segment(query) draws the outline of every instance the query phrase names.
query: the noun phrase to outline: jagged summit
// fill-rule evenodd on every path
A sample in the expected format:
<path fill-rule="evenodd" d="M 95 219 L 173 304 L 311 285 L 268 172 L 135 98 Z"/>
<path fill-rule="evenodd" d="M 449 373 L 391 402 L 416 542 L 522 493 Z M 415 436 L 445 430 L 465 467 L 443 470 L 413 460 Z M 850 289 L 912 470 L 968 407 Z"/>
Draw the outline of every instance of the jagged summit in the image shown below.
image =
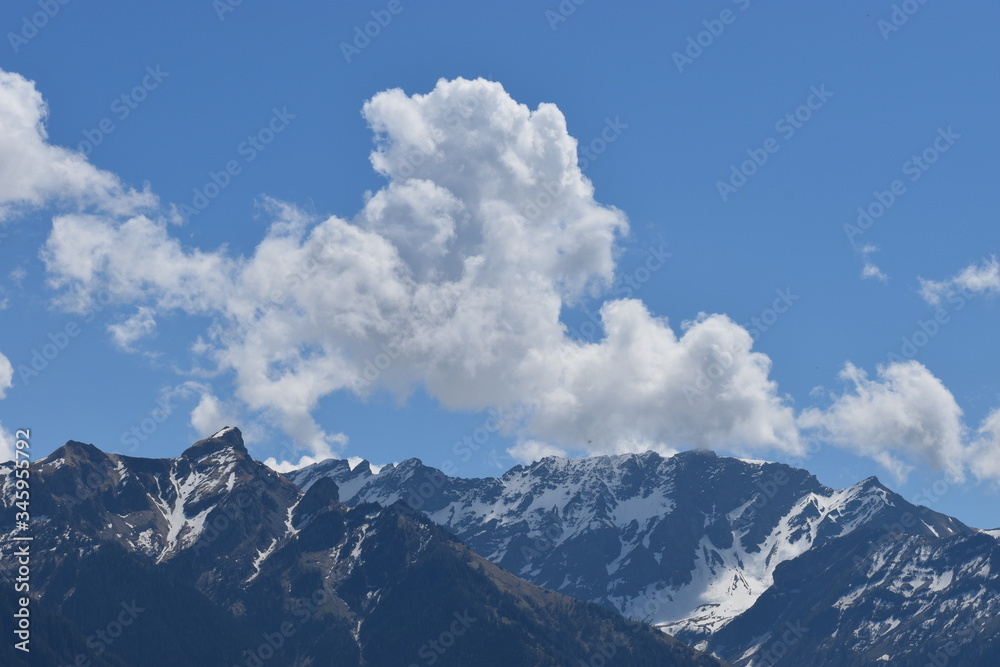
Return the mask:
<path fill-rule="evenodd" d="M 352 467 L 352 471 L 358 473 L 362 473 L 366 471 L 372 474 L 373 468 L 371 462 L 366 459 L 362 459 L 362 460 Z"/>
<path fill-rule="evenodd" d="M 211 436 L 195 443 L 181 454 L 184 458 L 198 460 L 227 448 L 244 455 L 249 455 L 244 443 L 241 431 L 235 427 L 226 426 Z"/>
<path fill-rule="evenodd" d="M 70 461 L 84 459 L 91 461 L 98 461 L 107 457 L 107 454 L 93 444 L 70 440 L 46 457 L 37 463 L 40 464 L 52 463 L 61 460 Z"/>

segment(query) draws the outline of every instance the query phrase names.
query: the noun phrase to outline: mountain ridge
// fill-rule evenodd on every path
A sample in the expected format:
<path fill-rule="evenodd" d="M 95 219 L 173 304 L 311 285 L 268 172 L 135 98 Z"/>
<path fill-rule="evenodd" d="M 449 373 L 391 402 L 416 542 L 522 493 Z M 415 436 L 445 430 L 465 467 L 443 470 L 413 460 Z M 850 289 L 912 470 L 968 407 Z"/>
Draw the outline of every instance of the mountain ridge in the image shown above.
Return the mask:
<path fill-rule="evenodd" d="M 226 428 L 192 445 L 176 458 L 150 459 L 105 453 L 95 446 L 72 441 L 32 466 L 32 599 L 47 627 L 72 628 L 70 642 L 40 645 L 66 664 L 97 658 L 89 641 L 85 652 L 72 637 L 92 635 L 93 625 L 125 603 L 135 611 L 136 632 L 126 631 L 100 651 L 108 664 L 257 664 L 276 656 L 275 664 L 392 665 L 415 663 L 445 665 L 584 664 L 611 652 L 618 664 L 710 667 L 721 663 L 653 629 L 597 606 L 534 586 L 487 561 L 405 503 L 343 505 L 335 481 L 327 479 L 304 491 L 248 454 L 238 430 Z M 0 464 L 0 534 L 9 539 L 16 531 L 12 465 Z M 0 650 L 3 664 L 25 664 L 9 645 Z M 11 562 L 4 561 L 0 573 L 11 576 Z"/>
<path fill-rule="evenodd" d="M 721 457 L 711 452 L 682 452 L 670 458 L 649 452 L 574 459 L 550 456 L 529 465 L 519 465 L 494 478 L 453 478 L 412 458 L 373 473 L 370 468 L 330 459 L 287 474 L 304 489 L 324 476 L 337 480 L 344 503 L 403 501 L 453 532 L 473 549 L 525 579 L 653 624 L 690 643 L 737 664 L 755 664 L 773 648 L 773 595 L 805 596 L 798 589 L 818 587 L 801 579 L 794 584 L 783 574 L 800 561 L 839 571 L 838 547 L 863 560 L 872 551 L 900 548 L 909 539 L 930 550 L 950 539 L 965 544 L 984 532 L 925 507 L 913 505 L 872 476 L 841 490 L 821 485 L 812 473 L 783 464 Z M 871 636 L 858 644 L 858 656 L 838 655 L 839 664 L 850 664 L 883 640 L 876 630 L 845 627 L 839 631 L 865 631 Z M 864 626 L 866 615 L 842 602 L 844 623 Z M 922 605 L 948 602 L 946 589 L 924 592 Z M 997 578 L 968 572 L 970 580 L 1000 592 Z M 981 599 L 972 616 L 988 617 L 995 605 Z M 809 653 L 813 640 L 798 638 L 799 658 Z M 897 645 L 889 656 L 905 661 L 909 650 Z M 813 625 L 835 634 L 839 628 L 816 621 Z M 846 591 L 828 603 L 847 598 Z"/>
<path fill-rule="evenodd" d="M 1000 644 L 1000 531 L 982 530 L 905 500 L 872 476 L 841 490 L 824 486 L 810 472 L 783 464 L 686 451 L 668 458 L 653 452 L 574 459 L 551 457 L 511 468 L 498 478 L 452 478 L 414 458 L 382 467 L 331 459 L 282 475 L 250 456 L 238 428 L 227 427 L 164 460 L 105 453 L 92 445 L 71 441 L 32 466 L 32 508 L 39 522 L 36 541 L 52 545 L 34 564 L 38 599 L 53 622 L 85 623 L 73 571 L 124 572 L 165 598 L 202 609 L 207 626 L 228 639 L 215 647 L 230 660 L 267 625 L 269 600 L 279 600 L 284 616 L 304 615 L 300 639 L 288 639 L 285 656 L 312 654 L 301 638 L 319 631 L 349 666 L 371 657 L 392 662 L 380 647 L 395 646 L 385 633 L 419 613 L 411 597 L 432 595 L 418 584 L 448 572 L 480 597 L 459 586 L 447 590 L 456 599 L 491 601 L 476 612 L 528 632 L 493 646 L 490 633 L 469 632 L 492 653 L 526 648 L 551 656 L 595 656 L 599 645 L 614 648 L 621 664 L 645 664 L 643 651 L 671 656 L 676 665 L 712 659 L 638 631 L 623 635 L 618 614 L 648 624 L 739 667 L 765 665 L 923 665 L 947 636 L 966 665 L 994 665 Z M 0 532 L 12 534 L 13 466 L 1 464 Z M 588 642 L 551 631 L 571 618 L 592 628 Z M 165 655 L 183 661 L 208 638 L 185 627 L 193 641 Z M 121 650 L 152 665 L 142 646 L 123 642 Z M 310 603 L 309 592 L 324 596 L 324 605 Z M 440 662 L 474 657 L 458 651 Z M 387 601 L 408 611 L 400 616 L 386 607 Z M 164 619 L 163 628 L 181 631 L 174 620 Z M 407 651 L 422 650 L 410 634 Z M 445 609 L 437 609 L 437 621 L 449 620 Z M 85 587 L 91 598 L 108 595 Z"/>

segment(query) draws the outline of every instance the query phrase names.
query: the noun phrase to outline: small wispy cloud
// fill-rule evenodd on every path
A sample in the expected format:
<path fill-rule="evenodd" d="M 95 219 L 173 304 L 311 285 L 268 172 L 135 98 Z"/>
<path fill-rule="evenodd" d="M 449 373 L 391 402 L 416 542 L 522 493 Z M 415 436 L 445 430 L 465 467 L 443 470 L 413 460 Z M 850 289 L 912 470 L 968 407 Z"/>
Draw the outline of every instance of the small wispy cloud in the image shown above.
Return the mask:
<path fill-rule="evenodd" d="M 886 283 L 889 279 L 888 275 L 881 270 L 874 262 L 871 258 L 872 254 L 878 251 L 878 247 L 870 244 L 862 247 L 859 251 L 864 263 L 861 274 L 862 279 L 875 279 L 881 282 Z"/>
<path fill-rule="evenodd" d="M 155 330 L 156 325 L 152 309 L 141 305 L 135 313 L 122 322 L 109 325 L 108 329 L 116 345 L 124 351 L 133 351 L 132 345 L 142 338 L 149 335 Z"/>
<path fill-rule="evenodd" d="M 923 299 L 932 305 L 937 305 L 944 299 L 960 292 L 968 295 L 989 294 L 1000 293 L 1000 263 L 996 256 L 990 256 L 967 266 L 954 276 L 940 281 L 927 280 L 920 277 L 920 293 Z"/>

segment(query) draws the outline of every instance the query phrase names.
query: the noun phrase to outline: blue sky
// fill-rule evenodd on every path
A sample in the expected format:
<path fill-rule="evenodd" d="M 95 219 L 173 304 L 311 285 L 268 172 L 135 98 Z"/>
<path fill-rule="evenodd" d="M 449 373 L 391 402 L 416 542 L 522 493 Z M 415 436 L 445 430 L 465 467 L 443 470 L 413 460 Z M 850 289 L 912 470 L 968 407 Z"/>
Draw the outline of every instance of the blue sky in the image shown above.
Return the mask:
<path fill-rule="evenodd" d="M 710 447 L 720 452 L 798 463 L 834 487 L 876 475 L 908 497 L 982 527 L 1000 526 L 995 491 L 1000 469 L 1000 361 L 996 350 L 999 239 L 989 197 L 995 190 L 998 8 L 988 3 L 770 4 L 743 0 L 668 6 L 626 2 L 356 3 L 51 3 L 15 1 L 1 8 L 0 285 L 0 338 L 3 434 L 29 426 L 38 458 L 71 438 L 142 456 L 169 456 L 232 420 L 240 423 L 253 454 L 278 464 L 333 454 L 384 463 L 414 456 L 464 476 L 491 475 L 538 455 Z M 384 345 L 400 354 L 359 385 Z M 477 450 L 454 445 L 478 436 Z"/>

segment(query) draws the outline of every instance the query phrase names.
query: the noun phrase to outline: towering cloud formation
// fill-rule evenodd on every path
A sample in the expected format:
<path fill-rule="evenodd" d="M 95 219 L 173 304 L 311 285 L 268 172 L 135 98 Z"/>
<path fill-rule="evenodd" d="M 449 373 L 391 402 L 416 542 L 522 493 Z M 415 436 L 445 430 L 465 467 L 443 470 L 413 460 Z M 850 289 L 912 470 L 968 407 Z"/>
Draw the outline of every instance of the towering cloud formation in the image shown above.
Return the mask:
<path fill-rule="evenodd" d="M 677 325 L 653 315 L 635 299 L 605 300 L 600 310 L 601 338 L 588 342 L 569 335 L 563 312 L 605 294 L 615 280 L 617 243 L 629 231 L 625 213 L 595 201 L 593 187 L 578 166 L 576 145 L 558 108 L 546 103 L 533 110 L 515 102 L 497 82 L 442 80 L 424 96 L 389 89 L 368 100 L 362 111 L 377 140 L 370 165 L 387 180 L 354 217 L 315 219 L 288 204 L 266 200 L 273 222 L 250 256 L 184 246 L 153 196 L 128 189 L 78 155 L 45 142 L 45 107 L 33 85 L 15 74 L 0 75 L 0 214 L 22 207 L 61 203 L 42 254 L 60 305 L 70 310 L 85 310 L 96 300 L 110 302 L 120 318 L 109 326 L 110 337 L 124 350 L 140 348 L 166 315 L 189 314 L 211 323 L 190 345 L 198 365 L 217 371 L 212 384 L 187 380 L 186 388 L 202 396 L 191 418 L 200 427 L 247 410 L 283 430 L 309 460 L 339 453 L 347 436 L 327 430 L 315 417 L 319 400 L 338 391 L 365 397 L 382 390 L 402 397 L 421 386 L 449 409 L 478 410 L 495 407 L 517 417 L 504 426 L 519 439 L 514 456 L 583 449 L 591 453 L 703 446 L 803 453 L 801 429 L 873 457 L 903 474 L 909 457 L 923 457 L 961 478 L 963 460 L 996 446 L 996 418 L 984 424 L 979 440 L 966 446 L 960 411 L 943 385 L 918 363 L 881 368 L 878 381 L 849 365 L 843 376 L 854 385 L 825 409 L 809 409 L 797 417 L 770 377 L 770 358 L 752 350 L 751 334 L 724 315 L 703 314 Z M 233 377 L 232 392 L 220 385 Z"/>
<path fill-rule="evenodd" d="M 196 348 L 222 369 L 235 371 L 237 396 L 250 408 L 266 413 L 316 457 L 331 454 L 344 437 L 326 433 L 311 417 L 319 399 L 335 391 L 352 391 L 363 396 L 382 388 L 404 395 L 420 384 L 449 408 L 477 410 L 499 405 L 522 416 L 516 432 L 564 448 L 588 442 L 598 451 L 674 446 L 761 446 L 800 451 L 793 415 L 768 378 L 769 359 L 752 351 L 749 334 L 724 316 L 704 316 L 684 324 L 682 336 L 636 301 L 608 301 L 600 311 L 606 337 L 595 344 L 572 339 L 560 319 L 563 310 L 600 293 L 614 281 L 616 241 L 629 230 L 625 214 L 595 201 L 592 183 L 578 169 L 576 146 L 557 107 L 545 103 L 533 111 L 513 100 L 497 82 L 457 80 L 440 82 L 430 94 L 408 96 L 398 89 L 380 93 L 364 105 L 364 115 L 377 137 L 370 163 L 388 181 L 352 219 L 311 220 L 291 206 L 272 203 L 275 221 L 250 258 L 181 247 L 162 219 L 71 214 L 56 217 L 45 255 L 49 270 L 70 305 L 81 309 L 104 288 L 135 313 L 112 327 L 113 338 L 126 348 L 154 330 L 157 317 L 172 311 L 213 316 L 215 323 Z"/>

